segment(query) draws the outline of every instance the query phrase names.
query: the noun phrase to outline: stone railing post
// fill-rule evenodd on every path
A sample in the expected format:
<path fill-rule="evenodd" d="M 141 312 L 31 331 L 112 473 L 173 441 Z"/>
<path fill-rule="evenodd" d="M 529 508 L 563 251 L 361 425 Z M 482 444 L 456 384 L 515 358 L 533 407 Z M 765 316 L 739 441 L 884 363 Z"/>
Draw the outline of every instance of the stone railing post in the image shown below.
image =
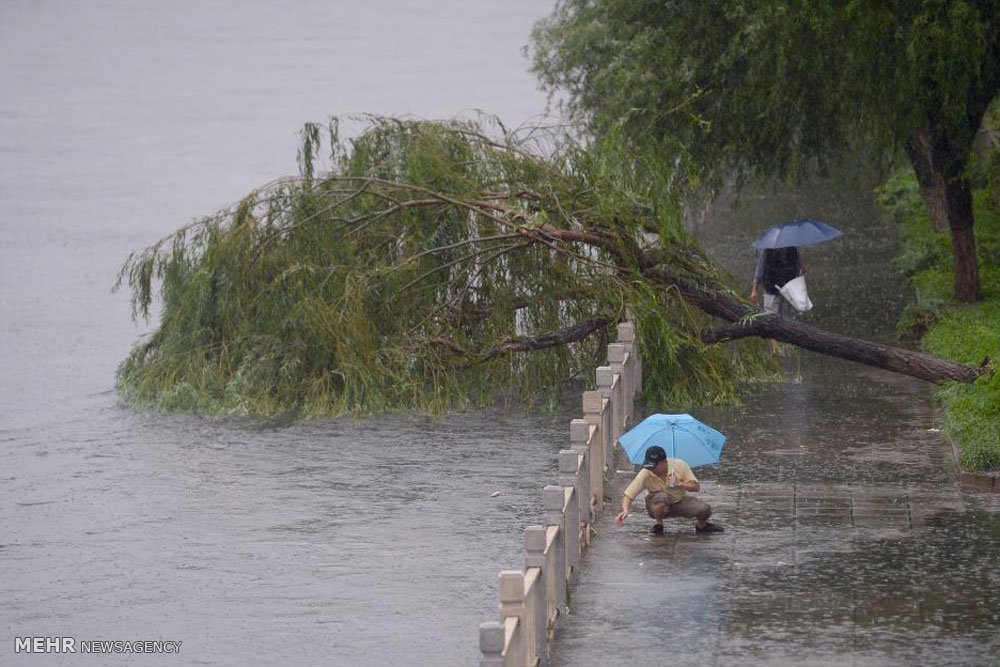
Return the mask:
<path fill-rule="evenodd" d="M 590 447 L 589 443 L 590 437 L 590 423 L 584 419 L 573 419 L 570 424 L 570 435 L 571 449 L 584 456 L 584 460 L 580 468 L 581 520 L 587 523 L 592 521 L 591 513 L 592 495 L 592 483 Z"/>
<path fill-rule="evenodd" d="M 546 515 L 547 525 L 559 527 L 555 546 L 555 571 L 551 573 L 555 579 L 554 593 L 555 597 L 554 603 L 557 610 L 557 617 L 563 615 L 566 605 L 566 586 L 567 582 L 566 569 L 567 560 L 566 555 L 566 516 L 564 512 L 565 496 L 562 487 L 553 485 L 546 485 L 543 490 L 543 504 Z"/>
<path fill-rule="evenodd" d="M 603 512 L 604 473 L 606 463 L 605 446 L 606 440 L 607 420 L 603 418 L 604 406 L 604 399 L 600 392 L 596 391 L 583 392 L 583 406 L 584 418 L 588 425 L 588 448 L 590 463 L 589 468 L 590 482 L 590 491 L 594 499 L 594 510 L 598 515 Z M 596 430 L 591 435 L 589 426 L 595 426 Z"/>
<path fill-rule="evenodd" d="M 520 571 L 508 571 L 501 571 L 499 575 L 500 587 L 500 615 L 502 622 L 511 617 L 518 619 L 521 636 L 521 640 L 515 645 L 518 650 L 527 652 L 527 648 L 533 643 L 527 635 L 530 630 L 526 627 L 525 600 L 525 590 L 524 573 Z M 517 664 L 527 664 L 529 656 L 508 656 L 508 661 Z"/>
<path fill-rule="evenodd" d="M 506 570 L 499 573 L 500 592 L 500 612 L 501 618 L 516 617 L 523 620 L 524 614 L 524 573 L 520 571 Z"/>
<path fill-rule="evenodd" d="M 504 645 L 503 626 L 498 622 L 493 621 L 481 623 L 479 627 L 479 645 L 482 656 L 479 663 L 480 667 L 504 667 L 504 662 L 502 654 Z"/>
<path fill-rule="evenodd" d="M 570 449 L 576 456 L 576 466 L 573 475 L 576 484 L 579 507 L 579 517 L 581 524 L 589 524 L 591 520 L 590 512 L 591 508 L 591 500 L 589 478 L 589 450 L 587 444 L 573 444 Z M 568 481 L 570 473 L 561 471 L 560 484 L 567 485 L 564 479 Z M 583 420 L 578 420 L 585 423 L 589 431 L 589 425 Z M 564 465 L 569 466 L 569 461 Z"/>
<path fill-rule="evenodd" d="M 593 499 L 590 488 L 589 477 L 589 450 L 585 447 L 582 448 L 574 446 L 573 451 L 577 452 L 581 459 L 579 467 L 578 482 L 578 494 L 580 505 L 580 520 L 583 527 L 587 527 L 591 524 L 592 520 L 591 510 Z M 584 542 L 590 542 L 585 529 L 584 531 Z"/>
<path fill-rule="evenodd" d="M 622 435 L 626 421 L 632 416 L 628 414 L 629 407 L 628 402 L 629 391 L 628 384 L 628 378 L 625 367 L 627 349 L 623 343 L 610 343 L 608 347 L 608 365 L 619 377 L 619 393 L 614 397 L 615 409 L 615 429 L 613 433 L 615 440 Z"/>
<path fill-rule="evenodd" d="M 614 387 L 615 371 L 609 366 L 603 366 L 596 369 L 597 390 L 607 402 L 605 420 L 608 425 L 606 429 L 604 463 L 609 469 L 613 470 L 615 444 L 619 435 L 614 424 L 618 410 L 615 406 L 616 400 L 614 393 Z"/>
<path fill-rule="evenodd" d="M 584 497 L 580 482 L 580 455 L 571 449 L 564 449 L 559 452 L 559 485 L 565 489 L 573 489 L 570 502 L 566 509 L 566 530 L 567 544 L 566 551 L 570 558 L 569 564 L 572 571 L 576 571 L 580 558 L 580 549 L 582 543 L 580 539 L 581 527 L 580 523 L 581 507 Z"/>
<path fill-rule="evenodd" d="M 569 584 L 575 581 L 576 575 L 581 554 L 581 546 L 579 512 L 579 500 L 575 486 L 563 486 L 564 496 L 564 510 L 566 531 L 565 538 L 567 579 Z"/>
<path fill-rule="evenodd" d="M 634 417 L 634 400 L 639 386 L 637 382 L 636 372 L 638 359 L 638 354 L 635 345 L 635 325 L 631 322 L 624 322 L 618 325 L 618 343 L 623 344 L 626 350 L 628 360 L 625 371 L 627 376 L 627 386 L 628 390 L 627 401 L 628 408 L 627 413 L 627 418 L 630 422 Z"/>
<path fill-rule="evenodd" d="M 617 342 L 628 344 L 634 343 L 635 339 L 635 326 L 633 322 L 629 321 L 625 321 L 618 325 L 618 337 Z"/>
<path fill-rule="evenodd" d="M 533 631 L 536 638 L 536 650 L 541 664 L 546 664 L 548 655 L 547 640 L 547 578 L 549 574 L 546 570 L 545 562 L 546 530 L 544 526 L 535 525 L 526 527 L 526 548 L 525 571 L 534 568 L 539 568 L 541 575 L 537 584 L 537 591 L 533 598 L 525 602 L 534 605 L 532 614 L 535 624 Z"/>
<path fill-rule="evenodd" d="M 628 308 L 626 311 L 626 324 L 632 325 L 630 333 L 631 338 L 624 342 L 632 342 L 631 350 L 634 354 L 633 383 L 635 392 L 640 391 L 642 386 L 642 363 L 638 348 L 639 344 L 636 327 L 634 321 L 634 316 Z M 619 330 L 619 339 L 621 342 L 621 330 Z"/>

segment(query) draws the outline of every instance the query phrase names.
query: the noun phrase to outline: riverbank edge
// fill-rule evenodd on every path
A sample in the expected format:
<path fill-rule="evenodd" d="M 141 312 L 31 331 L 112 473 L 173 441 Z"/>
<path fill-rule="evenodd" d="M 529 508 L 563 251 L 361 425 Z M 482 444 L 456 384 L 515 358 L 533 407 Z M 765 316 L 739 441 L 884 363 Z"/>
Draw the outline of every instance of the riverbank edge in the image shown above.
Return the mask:
<path fill-rule="evenodd" d="M 993 473 L 963 470 L 960 465 L 959 460 L 959 448 L 952 437 L 944 436 L 951 449 L 953 460 L 958 468 L 957 479 L 961 486 L 968 489 L 983 492 L 997 493 L 1000 494 L 1000 473 Z"/>
<path fill-rule="evenodd" d="M 961 484 L 982 490 L 1000 491 L 997 475 L 1000 470 L 1000 416 L 996 413 L 1000 400 L 1000 373 L 996 370 L 1000 357 L 1000 334 L 982 335 L 983 331 L 1000 332 L 1000 268 L 992 258 L 1000 255 L 1000 205 L 984 186 L 977 188 L 975 195 L 977 246 L 982 287 L 981 300 L 973 304 L 959 303 L 953 296 L 950 235 L 933 231 L 912 170 L 905 168 L 893 172 L 876 191 L 878 204 L 898 222 L 901 250 L 893 262 L 896 269 L 907 277 L 915 292 L 915 297 L 902 314 L 896 327 L 900 336 L 918 340 L 920 348 L 938 356 L 972 364 L 988 359 L 994 368 L 993 373 L 970 385 L 943 383 L 935 393 L 935 399 L 942 404 L 946 415 L 941 430 L 952 446 Z"/>

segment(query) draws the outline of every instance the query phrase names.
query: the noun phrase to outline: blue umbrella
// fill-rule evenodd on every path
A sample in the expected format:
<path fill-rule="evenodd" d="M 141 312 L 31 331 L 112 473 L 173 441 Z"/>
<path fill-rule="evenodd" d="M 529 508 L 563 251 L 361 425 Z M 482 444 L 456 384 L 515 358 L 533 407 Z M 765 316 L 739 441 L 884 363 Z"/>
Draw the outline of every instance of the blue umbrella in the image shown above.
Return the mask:
<path fill-rule="evenodd" d="M 778 224 L 765 231 L 751 246 L 760 249 L 770 249 L 814 244 L 831 240 L 842 235 L 842 232 L 823 222 L 811 219 L 801 219 Z"/>
<path fill-rule="evenodd" d="M 691 468 L 718 462 L 726 439 L 724 435 L 687 414 L 670 415 L 666 414 L 653 414 L 619 438 L 620 443 L 632 463 L 640 464 L 644 462 L 645 452 L 650 447 L 660 445 L 666 452 L 668 457 L 683 459 Z"/>

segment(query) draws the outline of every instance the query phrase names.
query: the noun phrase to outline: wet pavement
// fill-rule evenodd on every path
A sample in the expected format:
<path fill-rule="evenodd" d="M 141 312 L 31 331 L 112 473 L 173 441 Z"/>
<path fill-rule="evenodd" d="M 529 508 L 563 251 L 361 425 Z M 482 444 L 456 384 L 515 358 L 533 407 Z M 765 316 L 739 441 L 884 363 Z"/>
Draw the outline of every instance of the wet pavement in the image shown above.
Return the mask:
<path fill-rule="evenodd" d="M 700 496 L 713 506 L 713 519 L 727 528 L 724 534 L 698 536 L 690 520 L 667 520 L 664 535 L 649 534 L 651 519 L 634 512 L 622 527 L 614 526 L 614 513 L 631 473 L 616 474 L 610 506 L 599 523 L 573 595 L 571 613 L 554 646 L 553 665 L 575 666 L 647 663 L 659 653 L 675 654 L 688 665 L 991 665 L 1000 655 L 1000 503 L 995 496 L 966 493 L 957 485 L 948 447 L 934 430 L 934 408 L 895 411 L 891 426 L 877 418 L 886 401 L 900 401 L 888 388 L 913 385 L 910 381 L 869 371 L 854 375 L 851 391 L 852 418 L 802 429 L 798 406 L 781 401 L 800 387 L 792 383 L 740 408 L 702 411 L 699 416 L 721 425 L 730 437 L 723 463 L 697 472 L 704 483 Z M 803 382 L 833 390 L 843 377 L 828 369 Z"/>
<path fill-rule="evenodd" d="M 695 471 L 702 483 L 701 497 L 713 505 L 714 520 L 727 528 L 723 534 L 696 536 L 692 520 L 667 520 L 664 535 L 649 534 L 652 522 L 640 509 L 619 528 L 613 521 L 632 471 L 616 474 L 606 509 L 573 591 L 571 612 L 553 645 L 552 666 L 577 667 L 682 662 L 687 665 L 1000 665 L 1000 495 L 971 493 L 958 486 L 951 448 L 938 430 L 942 417 L 932 400 L 933 386 L 918 380 L 806 352 L 792 352 L 782 360 L 789 381 L 760 391 L 740 407 L 694 407 L 689 412 L 729 436 L 721 463 Z M 714 257 L 736 275 L 751 275 L 755 255 L 746 247 L 765 224 L 806 215 L 829 221 L 846 232 L 842 240 L 804 250 L 810 293 L 817 307 L 803 319 L 831 330 L 894 344 L 892 327 L 908 294 L 888 261 L 895 249 L 892 232 L 871 204 L 870 191 L 828 187 L 749 197 L 738 212 L 715 211 L 698 231 Z M 648 412 L 677 412 L 676 406 L 650 406 Z"/>

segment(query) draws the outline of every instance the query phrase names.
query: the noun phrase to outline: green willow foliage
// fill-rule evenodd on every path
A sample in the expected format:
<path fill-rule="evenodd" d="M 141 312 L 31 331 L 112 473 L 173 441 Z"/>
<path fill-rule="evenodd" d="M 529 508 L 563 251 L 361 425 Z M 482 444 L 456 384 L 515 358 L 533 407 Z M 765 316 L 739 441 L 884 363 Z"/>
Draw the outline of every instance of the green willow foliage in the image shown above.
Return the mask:
<path fill-rule="evenodd" d="M 712 265 L 679 223 L 668 188 L 669 170 L 625 156 L 612 140 L 586 150 L 549 129 L 508 132 L 494 120 L 427 122 L 365 116 L 365 129 L 347 142 L 341 140 L 337 118 L 326 127 L 306 125 L 299 155 L 301 177 L 277 181 L 250 193 L 241 203 L 183 228 L 125 261 L 118 283 L 132 289 L 133 317 L 148 317 L 158 297 L 163 307 L 159 329 L 135 347 L 118 371 L 118 391 L 124 404 L 170 411 L 269 415 L 290 411 L 307 416 L 353 414 L 403 409 L 435 412 L 478 405 L 555 399 L 566 380 L 592 378 L 606 342 L 629 308 L 635 313 L 645 358 L 647 394 L 655 403 L 732 400 L 738 378 L 765 366 L 757 344 L 704 347 L 697 335 L 708 319 L 667 290 L 654 288 L 641 275 L 635 257 L 654 247 L 677 274 L 695 282 L 721 282 Z"/>
<path fill-rule="evenodd" d="M 636 143 L 661 142 L 691 162 L 693 172 L 713 185 L 728 177 L 794 177 L 842 157 L 864 153 L 869 160 L 893 153 L 914 130 L 927 127 L 945 144 L 965 150 L 979 126 L 977 116 L 1000 87 L 1000 4 L 995 0 L 888 0 L 881 2 L 841 0 L 560 0 L 552 15 L 536 24 L 532 37 L 533 70 L 552 95 L 558 95 L 573 119 L 584 123 L 597 135 L 621 124 Z"/>

